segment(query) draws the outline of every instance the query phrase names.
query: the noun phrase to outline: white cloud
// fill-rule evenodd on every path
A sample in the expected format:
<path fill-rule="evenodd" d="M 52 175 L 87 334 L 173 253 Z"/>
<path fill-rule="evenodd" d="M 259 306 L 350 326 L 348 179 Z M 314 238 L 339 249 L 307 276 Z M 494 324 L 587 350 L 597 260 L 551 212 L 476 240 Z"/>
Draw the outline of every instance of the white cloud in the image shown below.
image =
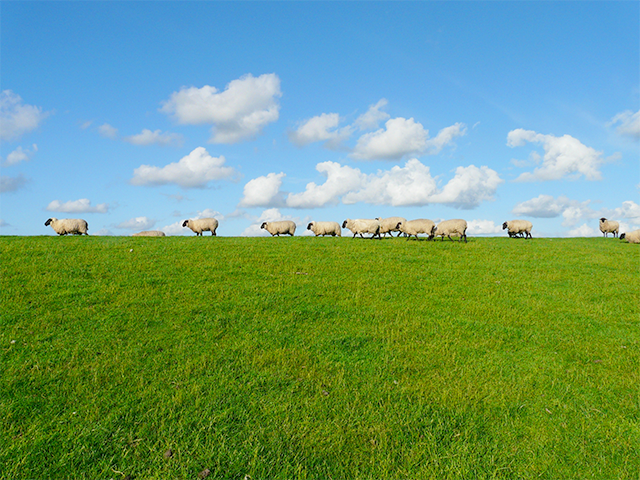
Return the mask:
<path fill-rule="evenodd" d="M 291 142 L 300 147 L 316 142 L 324 141 L 327 148 L 336 149 L 351 135 L 352 127 L 337 128 L 341 119 L 337 113 L 331 113 L 329 114 L 322 114 L 305 121 L 299 126 L 297 130 L 290 132 L 288 136 Z"/>
<path fill-rule="evenodd" d="M 114 234 L 109 229 L 103 228 L 98 231 L 92 234 L 95 236 L 113 236 Z"/>
<path fill-rule="evenodd" d="M 25 186 L 28 181 L 26 177 L 20 174 L 15 177 L 4 176 L 0 176 L 0 193 L 5 193 L 14 192 Z"/>
<path fill-rule="evenodd" d="M 99 132 L 103 137 L 114 139 L 117 138 L 118 130 L 114 127 L 106 123 L 97 128 Z"/>
<path fill-rule="evenodd" d="M 528 142 L 542 144 L 545 152 L 541 166 L 534 169 L 534 171 L 521 174 L 515 181 L 535 181 L 558 180 L 566 177 L 571 178 L 576 178 L 583 176 L 588 180 L 601 180 L 601 175 L 599 168 L 604 161 L 601 153 L 583 144 L 575 138 L 568 135 L 560 137 L 540 134 L 530 130 L 517 129 L 509 132 L 507 139 L 507 145 L 511 147 L 523 146 Z"/>
<path fill-rule="evenodd" d="M 162 146 L 168 146 L 172 145 L 177 146 L 181 146 L 183 142 L 183 136 L 179 134 L 167 132 L 163 133 L 159 130 L 152 131 L 148 129 L 143 129 L 141 133 L 123 138 L 126 141 L 133 144 L 143 146 L 154 144 Z"/>
<path fill-rule="evenodd" d="M 32 150 L 24 149 L 19 145 L 16 150 L 8 154 L 5 162 L 3 162 L 2 166 L 6 167 L 14 165 L 24 161 L 29 161 L 33 156 L 38 149 L 36 144 L 32 144 Z"/>
<path fill-rule="evenodd" d="M 387 100 L 383 98 L 374 105 L 370 106 L 367 112 L 358 117 L 354 123 L 355 126 L 362 131 L 376 129 L 379 127 L 380 122 L 384 121 L 390 118 L 390 115 L 379 110 L 389 104 Z"/>
<path fill-rule="evenodd" d="M 85 130 L 91 126 L 93 122 L 92 120 L 89 120 L 84 122 L 80 125 L 80 128 L 83 130 Z"/>
<path fill-rule="evenodd" d="M 11 226 L 11 225 L 2 219 L 0 219 L 0 227 L 6 227 Z"/>
<path fill-rule="evenodd" d="M 74 201 L 68 201 L 63 203 L 58 200 L 52 201 L 46 208 L 47 211 L 61 212 L 66 213 L 107 213 L 109 209 L 109 205 L 105 203 L 99 204 L 95 206 L 91 206 L 91 201 L 85 198 Z"/>
<path fill-rule="evenodd" d="M 155 185 L 176 184 L 184 188 L 204 188 L 210 181 L 224 179 L 233 176 L 236 172 L 233 168 L 224 166 L 225 160 L 224 156 L 212 157 L 205 148 L 199 147 L 176 163 L 172 163 L 162 168 L 148 165 L 142 165 L 134 170 L 134 175 L 130 182 L 134 185 Z"/>
<path fill-rule="evenodd" d="M 498 234 L 502 233 L 502 225 L 496 225 L 493 221 L 487 220 L 473 220 L 468 222 L 467 233 L 472 235 L 493 234 Z"/>
<path fill-rule="evenodd" d="M 137 217 L 122 222 L 114 227 L 120 229 L 137 230 L 147 230 L 151 228 L 155 225 L 156 221 L 145 216 Z"/>
<path fill-rule="evenodd" d="M 266 176 L 261 176 L 251 180 L 245 185 L 242 198 L 239 205 L 244 207 L 271 206 L 280 206 L 284 205 L 283 194 L 279 191 L 282 184 L 282 178 L 286 176 L 283 172 L 278 174 L 274 173 L 270 173 Z"/>
<path fill-rule="evenodd" d="M 587 237 L 600 236 L 601 232 L 597 229 L 591 227 L 586 224 L 584 224 L 579 227 L 568 231 L 566 236 L 573 237 Z"/>
<path fill-rule="evenodd" d="M 640 205 L 633 201 L 624 201 L 621 207 L 616 208 L 610 211 L 603 212 L 603 216 L 607 218 L 614 218 L 612 219 L 621 218 L 628 219 L 630 223 L 635 225 L 640 224 Z"/>
<path fill-rule="evenodd" d="M 44 119 L 50 115 L 50 112 L 43 112 L 41 108 L 23 103 L 21 97 L 10 90 L 5 90 L 0 93 L 0 140 L 10 141 L 19 139 L 24 134 L 35 130 Z"/>
<path fill-rule="evenodd" d="M 450 205 L 459 208 L 468 209 L 476 207 L 483 201 L 492 201 L 498 186 L 504 182 L 499 176 L 497 172 L 485 166 L 479 168 L 473 165 L 466 167 L 457 167 L 454 178 L 449 181 L 443 188 L 441 192 L 433 196 L 430 201 L 433 203 L 441 203 Z"/>
<path fill-rule="evenodd" d="M 264 210 L 258 218 L 252 217 L 255 219 L 253 223 L 242 232 L 240 236 L 271 236 L 267 231 L 260 228 L 263 222 L 268 222 L 284 220 L 291 220 L 295 222 L 297 226 L 297 234 L 299 228 L 302 228 L 297 224 L 301 221 L 298 217 L 294 217 L 282 214 L 278 208 L 269 208 L 271 209 Z"/>
<path fill-rule="evenodd" d="M 439 153 L 444 146 L 450 144 L 455 137 L 464 135 L 466 131 L 466 126 L 460 122 L 441 130 L 435 138 L 430 139 L 428 132 L 420 123 L 415 122 L 413 118 L 407 119 L 399 117 L 387 121 L 385 125 L 386 129 L 380 129 L 374 132 L 363 135 L 358 141 L 356 147 L 351 155 L 353 158 L 367 160 L 380 159 L 397 160 L 409 155 L 427 154 L 431 155 Z"/>
<path fill-rule="evenodd" d="M 342 166 L 335 162 L 328 161 L 316 165 L 316 170 L 326 177 L 326 181 L 322 184 L 318 185 L 313 182 L 308 183 L 304 192 L 293 194 L 289 194 L 286 202 L 287 206 L 295 208 L 315 208 L 324 206 L 328 204 L 337 204 L 341 196 L 349 192 L 360 188 L 366 176 L 357 169 L 347 166 Z"/>
<path fill-rule="evenodd" d="M 278 120 L 280 106 L 277 99 L 281 96 L 279 76 L 267 73 L 256 78 L 249 74 L 236 80 L 231 81 L 223 92 L 219 92 L 215 87 L 206 85 L 199 89 L 194 87 L 182 89 L 171 94 L 170 99 L 164 102 L 160 111 L 173 116 L 178 123 L 194 125 L 209 124 L 213 125 L 211 142 L 229 144 L 253 138 L 267 125 Z"/>
<path fill-rule="evenodd" d="M 634 113 L 628 110 L 618 114 L 611 119 L 610 126 L 619 123 L 621 124 L 615 128 L 618 134 L 636 139 L 640 139 L 640 110 Z"/>

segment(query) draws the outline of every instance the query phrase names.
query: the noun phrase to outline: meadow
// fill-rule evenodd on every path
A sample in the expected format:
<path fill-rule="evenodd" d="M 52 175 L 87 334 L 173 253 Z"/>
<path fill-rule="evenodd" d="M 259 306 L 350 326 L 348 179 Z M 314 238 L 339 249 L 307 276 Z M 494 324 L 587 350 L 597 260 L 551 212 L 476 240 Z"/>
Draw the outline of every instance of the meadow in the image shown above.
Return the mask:
<path fill-rule="evenodd" d="M 532 239 L 469 238 L 469 243 L 393 239 L 168 237 L 0 237 L 0 478 L 174 479 L 208 478 L 253 479 L 640 479 L 640 248 L 611 238 Z"/>

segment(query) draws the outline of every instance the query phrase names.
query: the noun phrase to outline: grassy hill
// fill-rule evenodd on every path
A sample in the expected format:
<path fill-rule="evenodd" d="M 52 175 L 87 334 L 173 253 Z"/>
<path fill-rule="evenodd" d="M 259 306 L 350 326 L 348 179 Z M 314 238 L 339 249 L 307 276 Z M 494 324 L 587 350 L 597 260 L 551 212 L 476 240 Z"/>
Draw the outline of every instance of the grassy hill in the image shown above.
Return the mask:
<path fill-rule="evenodd" d="M 209 469 L 209 478 L 378 478 L 506 478 L 637 478 L 640 470 L 640 280 L 640 248 L 610 238 L 546 239 L 471 238 L 468 244 L 390 239 L 379 241 L 324 238 L 262 238 L 0 237 L 0 478 L 194 478 Z"/>

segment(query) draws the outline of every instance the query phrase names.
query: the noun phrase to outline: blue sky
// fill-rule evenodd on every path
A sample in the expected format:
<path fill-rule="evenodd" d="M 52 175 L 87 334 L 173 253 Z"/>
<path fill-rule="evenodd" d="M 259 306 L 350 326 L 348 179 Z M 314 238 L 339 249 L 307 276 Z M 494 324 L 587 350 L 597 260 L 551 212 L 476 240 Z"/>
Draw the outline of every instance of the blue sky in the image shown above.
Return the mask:
<path fill-rule="evenodd" d="M 470 235 L 503 235 L 502 222 L 516 218 L 532 220 L 534 236 L 598 236 L 598 217 L 619 220 L 623 232 L 640 228 L 640 2 L 621 2 L 5 2 L 1 3 L 0 233 L 4 235 L 54 235 L 43 223 L 50 217 L 87 219 L 91 234 L 130 235 L 140 230 L 157 229 L 172 235 L 194 235 L 180 224 L 184 219 L 214 216 L 220 221 L 219 236 L 266 235 L 259 227 L 263 220 L 293 219 L 302 234 L 309 220 L 386 217 L 467 219 Z"/>

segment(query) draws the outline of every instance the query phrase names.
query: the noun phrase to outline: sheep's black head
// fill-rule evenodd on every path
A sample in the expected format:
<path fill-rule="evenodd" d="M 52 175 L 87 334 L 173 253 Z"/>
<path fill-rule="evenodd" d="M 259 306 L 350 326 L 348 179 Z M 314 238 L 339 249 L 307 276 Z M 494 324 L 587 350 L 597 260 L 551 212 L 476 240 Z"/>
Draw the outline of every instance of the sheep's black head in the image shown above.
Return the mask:
<path fill-rule="evenodd" d="M 307 227 L 307 230 L 311 230 L 313 223 L 314 222 L 310 222 Z"/>
<path fill-rule="evenodd" d="M 602 217 L 604 218 L 600 218 L 600 222 L 605 222 L 606 220 L 606 218 Z"/>
<path fill-rule="evenodd" d="M 44 225 L 47 226 L 49 226 L 51 223 L 53 219 L 51 218 L 49 218 L 45 223 Z"/>
<path fill-rule="evenodd" d="M 395 229 L 400 229 L 402 224 L 402 222 L 398 222 L 396 226 L 395 225 Z"/>
<path fill-rule="evenodd" d="M 266 229 L 267 223 L 268 222 L 263 222 L 263 223 L 260 228 L 262 229 Z"/>
<path fill-rule="evenodd" d="M 184 220 L 183 224 L 182 222 L 182 227 L 186 227 L 188 224 L 189 220 Z"/>
<path fill-rule="evenodd" d="M 619 238 L 621 239 L 625 239 L 626 237 L 626 233 L 622 233 Z"/>
<path fill-rule="evenodd" d="M 502 226 L 502 228 L 503 230 L 507 228 L 508 226 L 508 222 L 505 221 Z"/>
<path fill-rule="evenodd" d="M 342 225 L 342 228 L 346 228 L 347 224 L 347 220 L 345 220 Z"/>

